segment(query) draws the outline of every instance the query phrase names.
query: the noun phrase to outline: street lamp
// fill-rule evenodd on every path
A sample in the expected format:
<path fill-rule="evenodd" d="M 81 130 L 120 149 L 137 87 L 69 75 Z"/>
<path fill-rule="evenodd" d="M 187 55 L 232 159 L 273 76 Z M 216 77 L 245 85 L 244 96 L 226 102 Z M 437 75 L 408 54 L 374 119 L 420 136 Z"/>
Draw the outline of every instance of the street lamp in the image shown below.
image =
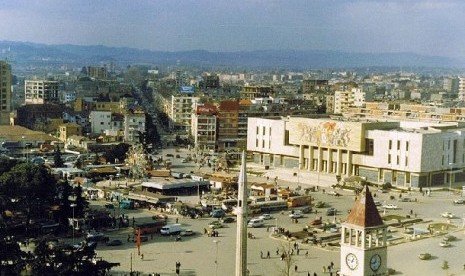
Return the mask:
<path fill-rule="evenodd" d="M 218 274 L 218 243 L 221 241 L 217 240 L 213 240 L 213 241 L 216 245 L 216 249 L 215 262 L 215 275 L 217 276 Z"/>
<path fill-rule="evenodd" d="M 72 203 L 74 204 L 70 204 L 70 206 L 72 209 L 72 236 L 73 246 L 75 243 L 75 210 L 76 204 Z"/>

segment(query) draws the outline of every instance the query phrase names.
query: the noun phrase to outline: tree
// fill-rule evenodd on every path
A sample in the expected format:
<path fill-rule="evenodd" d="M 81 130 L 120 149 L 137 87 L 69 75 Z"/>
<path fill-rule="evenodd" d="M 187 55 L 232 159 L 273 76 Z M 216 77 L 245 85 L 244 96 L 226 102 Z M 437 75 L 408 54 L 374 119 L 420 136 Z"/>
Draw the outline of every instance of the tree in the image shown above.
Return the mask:
<path fill-rule="evenodd" d="M 54 166 L 58 168 L 60 168 L 64 167 L 64 160 L 63 162 L 61 151 L 59 145 L 56 145 L 54 151 Z"/>
<path fill-rule="evenodd" d="M 114 163 L 118 160 L 121 162 L 125 159 L 128 151 L 130 147 L 130 145 L 125 143 L 121 143 L 117 145 L 112 147 L 108 150 L 103 155 L 107 162 Z"/>
<path fill-rule="evenodd" d="M 73 192 L 74 192 L 75 201 L 73 202 L 77 205 L 73 208 L 75 208 L 75 217 L 83 217 L 84 215 L 84 210 L 88 207 L 88 203 L 86 199 L 82 196 L 83 190 L 80 184 L 79 185 L 75 187 Z"/>
<path fill-rule="evenodd" d="M 32 218 L 40 218 L 44 217 L 45 212 L 54 201 L 56 193 L 56 180 L 44 166 L 38 165 L 31 163 L 19 163 L 9 171 L 0 176 L 0 196 L 7 202 L 15 202 L 9 207 L 13 210 L 23 212 L 26 216 L 26 227 L 28 227 L 29 223 Z"/>
<path fill-rule="evenodd" d="M 71 186 L 67 180 L 59 182 L 58 185 L 58 197 L 57 195 L 58 200 L 57 204 L 59 205 L 58 220 L 62 225 L 67 225 L 68 223 L 68 218 L 71 217 L 72 213 L 72 209 L 71 204 L 70 197 L 73 193 L 72 187 Z"/>

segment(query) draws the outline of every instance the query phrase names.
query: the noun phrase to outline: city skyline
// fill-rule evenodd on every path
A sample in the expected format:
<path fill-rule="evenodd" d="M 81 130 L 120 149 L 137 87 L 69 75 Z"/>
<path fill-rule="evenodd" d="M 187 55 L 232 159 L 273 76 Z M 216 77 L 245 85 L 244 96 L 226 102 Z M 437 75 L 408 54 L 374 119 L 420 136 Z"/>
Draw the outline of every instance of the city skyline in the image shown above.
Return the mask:
<path fill-rule="evenodd" d="M 190 50 L 225 51 L 263 50 L 268 49 L 327 50 L 368 53 L 388 53 L 409 52 L 426 55 L 452 57 L 465 57 L 465 50 L 462 46 L 465 41 L 465 31 L 460 28 L 465 23 L 462 15 L 465 10 L 465 3 L 458 1 L 358 1 L 280 1 L 276 0 L 230 1 L 139 1 L 135 2 L 119 1 L 82 1 L 34 0 L 16 1 L 8 0 L 0 4 L 0 40 L 8 40 L 52 44 L 100 45 L 164 51 L 186 51 Z"/>

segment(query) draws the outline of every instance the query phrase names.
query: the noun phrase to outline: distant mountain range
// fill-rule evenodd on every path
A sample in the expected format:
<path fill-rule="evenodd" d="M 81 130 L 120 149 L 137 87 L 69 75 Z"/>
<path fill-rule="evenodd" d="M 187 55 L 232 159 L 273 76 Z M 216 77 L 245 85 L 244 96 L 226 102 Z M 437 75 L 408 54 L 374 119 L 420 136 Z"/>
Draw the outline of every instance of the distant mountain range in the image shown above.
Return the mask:
<path fill-rule="evenodd" d="M 121 48 L 102 46 L 56 45 L 50 45 L 25 42 L 0 41 L 0 59 L 7 59 L 18 65 L 48 65 L 73 64 L 77 66 L 92 65 L 112 62 L 119 65 L 138 64 L 167 65 L 177 64 L 210 67 L 256 68 L 293 69 L 355 68 L 372 67 L 406 67 L 465 68 L 465 60 L 444 57 L 420 55 L 412 53 L 351 53 L 335 51 L 315 50 L 302 51 L 292 50 L 268 50 L 225 52 L 211 52 L 202 50 L 174 52 L 142 50 L 131 48 Z"/>

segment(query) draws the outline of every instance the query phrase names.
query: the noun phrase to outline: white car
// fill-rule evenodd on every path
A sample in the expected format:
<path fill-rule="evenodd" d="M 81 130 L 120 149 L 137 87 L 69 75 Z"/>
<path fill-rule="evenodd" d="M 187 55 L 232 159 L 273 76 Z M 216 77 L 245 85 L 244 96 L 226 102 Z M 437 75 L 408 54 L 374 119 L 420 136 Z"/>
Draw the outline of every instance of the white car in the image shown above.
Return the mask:
<path fill-rule="evenodd" d="M 452 245 L 447 241 L 442 241 L 438 244 L 442 247 L 449 247 Z"/>
<path fill-rule="evenodd" d="M 397 205 L 391 204 L 387 204 L 383 205 L 384 208 L 389 209 L 397 209 L 398 208 Z"/>
<path fill-rule="evenodd" d="M 259 218 L 265 220 L 269 220 L 273 218 L 274 217 L 270 214 L 261 214 L 263 215 L 259 216 Z"/>
<path fill-rule="evenodd" d="M 293 219 L 297 218 L 301 218 L 303 217 L 303 213 L 299 211 L 295 211 L 295 212 L 290 214 L 289 217 L 291 218 L 295 218 Z"/>
<path fill-rule="evenodd" d="M 445 218 L 453 218 L 456 216 L 450 212 L 444 212 L 440 214 L 442 215 L 441 216 Z"/>

